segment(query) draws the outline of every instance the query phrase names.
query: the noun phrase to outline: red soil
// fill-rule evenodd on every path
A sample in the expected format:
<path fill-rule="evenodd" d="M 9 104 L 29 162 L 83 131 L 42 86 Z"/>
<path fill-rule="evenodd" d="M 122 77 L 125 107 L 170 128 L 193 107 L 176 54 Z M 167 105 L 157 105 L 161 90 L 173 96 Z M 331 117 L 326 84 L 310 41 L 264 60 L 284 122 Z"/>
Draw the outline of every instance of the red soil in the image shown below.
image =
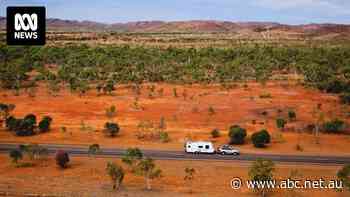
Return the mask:
<path fill-rule="evenodd" d="M 32 112 L 40 117 L 50 115 L 53 119 L 52 132 L 29 137 L 17 137 L 4 129 L 0 130 L 0 142 L 5 142 L 77 144 L 88 144 L 97 143 L 104 147 L 124 147 L 137 146 L 142 148 L 182 150 L 184 141 L 189 138 L 196 140 L 213 140 L 217 145 L 228 142 L 227 132 L 230 125 L 237 124 L 247 129 L 249 135 L 263 128 L 267 128 L 271 134 L 278 130 L 275 125 L 275 121 L 278 116 L 286 116 L 289 107 L 295 109 L 297 116 L 297 121 L 288 123 L 283 135 L 283 142 L 273 142 L 267 149 L 255 149 L 248 138 L 246 144 L 239 147 L 242 152 L 255 152 L 293 154 L 325 154 L 350 155 L 350 137 L 346 135 L 339 135 L 321 134 L 320 144 L 315 144 L 315 137 L 304 129 L 307 124 L 314 123 L 312 112 L 318 103 L 321 103 L 327 121 L 338 116 L 350 123 L 350 118 L 343 115 L 350 110 L 344 106 L 340 105 L 336 96 L 322 93 L 296 85 L 285 86 L 276 82 L 267 84 L 265 88 L 255 83 L 248 83 L 248 87 L 244 88 L 241 84 L 229 90 L 225 90 L 219 86 L 153 84 L 157 87 L 153 98 L 149 98 L 150 91 L 145 87 L 152 84 L 143 85 L 142 92 L 138 103 L 144 110 L 136 110 L 132 107 L 136 97 L 129 86 L 119 86 L 113 96 L 99 95 L 93 89 L 80 98 L 76 93 L 71 93 L 67 90 L 62 91 L 55 97 L 48 94 L 43 84 L 34 98 L 23 92 L 19 97 L 9 91 L 1 90 L 0 95 L 0 102 L 16 104 L 14 115 L 20 117 Z M 157 126 L 161 117 L 165 118 L 167 129 L 171 139 L 170 143 L 162 143 L 158 141 L 141 141 L 135 136 L 138 130 L 137 125 L 142 121 L 151 121 Z M 121 127 L 120 136 L 113 138 L 108 138 L 102 132 L 104 123 L 108 121 L 104 110 L 114 104 L 117 109 L 117 115 L 114 119 Z M 209 132 L 216 127 L 221 131 L 221 137 L 212 139 Z M 271 98 L 260 98 L 259 95 L 270 93 Z M 68 128 L 66 133 L 59 132 L 62 126 Z M 295 148 L 298 143 L 304 150 L 300 152 Z M 177 89 L 178 97 L 173 97 L 173 88 Z M 91 129 L 82 130 L 82 122 Z M 158 95 L 158 90 L 164 88 L 163 96 Z M 184 100 L 183 93 L 185 89 L 188 96 Z M 214 113 L 210 115 L 209 108 L 214 108 Z M 260 113 L 264 111 L 269 113 L 265 116 Z M 279 108 L 283 112 L 278 112 Z"/>

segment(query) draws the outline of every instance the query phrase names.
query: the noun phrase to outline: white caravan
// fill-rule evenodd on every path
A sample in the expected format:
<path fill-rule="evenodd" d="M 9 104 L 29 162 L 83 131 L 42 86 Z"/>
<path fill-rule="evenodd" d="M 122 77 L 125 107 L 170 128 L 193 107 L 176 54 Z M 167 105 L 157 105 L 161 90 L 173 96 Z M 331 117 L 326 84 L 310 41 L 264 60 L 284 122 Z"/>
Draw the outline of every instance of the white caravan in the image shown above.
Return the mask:
<path fill-rule="evenodd" d="M 213 154 L 215 153 L 215 149 L 212 142 L 201 141 L 191 142 L 193 141 L 189 141 L 185 143 L 185 152 L 188 153 L 206 153 Z"/>

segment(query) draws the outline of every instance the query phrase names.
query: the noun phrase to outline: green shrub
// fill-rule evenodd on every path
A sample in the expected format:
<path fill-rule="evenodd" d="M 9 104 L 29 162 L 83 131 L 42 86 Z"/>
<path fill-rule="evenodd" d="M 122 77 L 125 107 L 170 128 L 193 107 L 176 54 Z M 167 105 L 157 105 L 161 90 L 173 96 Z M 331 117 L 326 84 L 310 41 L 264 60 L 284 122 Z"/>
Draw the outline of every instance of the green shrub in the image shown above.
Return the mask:
<path fill-rule="evenodd" d="M 143 154 L 141 150 L 138 148 L 128 148 L 124 154 L 123 154 L 122 158 L 122 162 L 128 165 L 129 166 L 131 171 L 134 171 L 138 162 L 143 158 Z"/>
<path fill-rule="evenodd" d="M 159 137 L 161 142 L 165 143 L 170 141 L 169 134 L 166 132 L 163 131 L 159 133 Z"/>
<path fill-rule="evenodd" d="M 288 117 L 290 121 L 292 121 L 296 119 L 296 112 L 292 110 L 289 110 L 288 113 Z"/>
<path fill-rule="evenodd" d="M 114 137 L 115 136 L 119 133 L 120 129 L 119 125 L 116 123 L 106 122 L 104 128 L 105 126 L 105 131 L 110 137 Z"/>
<path fill-rule="evenodd" d="M 43 133 L 46 132 L 48 132 L 50 130 L 50 126 L 52 121 L 52 118 L 48 116 L 45 116 L 39 123 L 38 128 L 39 126 L 39 131 Z"/>
<path fill-rule="evenodd" d="M 340 97 L 340 99 L 343 104 L 347 104 L 350 105 L 350 92 L 345 92 L 347 93 L 343 93 Z"/>
<path fill-rule="evenodd" d="M 324 84 L 322 88 L 328 93 L 336 93 L 336 94 L 344 92 L 349 90 L 349 84 L 343 81 L 336 79 L 335 79 L 322 83 Z"/>
<path fill-rule="evenodd" d="M 29 114 L 25 116 L 24 119 L 24 120 L 29 122 L 30 124 L 35 125 L 36 123 L 36 116 L 33 114 Z"/>
<path fill-rule="evenodd" d="M 13 163 L 16 164 L 17 164 L 20 159 L 22 159 L 23 156 L 21 151 L 17 149 L 14 149 L 10 151 L 9 155 L 12 160 Z"/>
<path fill-rule="evenodd" d="M 330 121 L 324 123 L 323 126 L 324 131 L 328 133 L 339 133 L 343 131 L 345 126 L 345 122 L 341 120 L 337 119 Z"/>
<path fill-rule="evenodd" d="M 230 127 L 229 133 L 230 141 L 229 143 L 232 144 L 244 144 L 244 140 L 247 135 L 246 130 L 237 125 L 234 125 Z"/>
<path fill-rule="evenodd" d="M 108 118 L 113 119 L 116 115 L 117 111 L 115 105 L 113 105 L 111 106 L 105 110 L 105 113 Z"/>
<path fill-rule="evenodd" d="M 267 130 L 264 129 L 260 131 L 255 133 L 251 136 L 252 143 L 253 143 L 255 147 L 260 148 L 262 148 L 266 146 L 266 144 L 270 143 L 271 137 Z"/>
<path fill-rule="evenodd" d="M 211 132 L 211 136 L 214 138 L 216 138 L 220 137 L 220 131 L 217 129 L 213 129 Z"/>
<path fill-rule="evenodd" d="M 350 191 L 350 164 L 348 164 L 344 165 L 337 173 L 337 176 L 339 180 L 341 180 L 344 186 L 344 189 L 346 189 Z"/>
<path fill-rule="evenodd" d="M 17 119 L 11 116 L 12 117 L 7 118 L 6 121 L 6 126 L 9 131 L 13 131 L 17 136 L 30 136 L 35 134 L 34 131 L 35 125 L 33 124 L 33 120 L 29 118 L 30 119 Z"/>
<path fill-rule="evenodd" d="M 282 131 L 285 127 L 286 122 L 287 123 L 283 118 L 280 118 L 276 119 L 276 124 L 277 128 L 281 129 Z"/>

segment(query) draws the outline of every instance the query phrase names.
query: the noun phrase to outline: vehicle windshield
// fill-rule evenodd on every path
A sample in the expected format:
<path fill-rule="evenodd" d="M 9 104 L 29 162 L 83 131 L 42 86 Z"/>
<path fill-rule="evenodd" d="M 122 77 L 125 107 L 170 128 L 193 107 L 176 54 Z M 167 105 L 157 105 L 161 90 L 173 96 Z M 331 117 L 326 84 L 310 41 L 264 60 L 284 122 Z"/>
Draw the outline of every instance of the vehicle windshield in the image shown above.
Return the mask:
<path fill-rule="evenodd" d="M 233 148 L 228 145 L 224 145 L 220 148 L 227 150 L 233 150 L 231 149 Z"/>

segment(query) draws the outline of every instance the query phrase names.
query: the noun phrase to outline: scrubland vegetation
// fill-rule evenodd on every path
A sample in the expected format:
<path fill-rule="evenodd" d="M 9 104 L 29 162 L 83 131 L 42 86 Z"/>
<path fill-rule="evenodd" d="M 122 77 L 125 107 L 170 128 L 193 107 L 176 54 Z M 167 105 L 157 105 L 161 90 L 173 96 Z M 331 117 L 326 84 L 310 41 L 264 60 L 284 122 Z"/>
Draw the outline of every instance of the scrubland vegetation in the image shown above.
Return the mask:
<path fill-rule="evenodd" d="M 213 48 L 193 49 L 173 48 L 161 49 L 161 48 L 118 46 L 94 47 L 86 45 L 68 45 L 60 47 L 10 47 L 2 45 L 0 49 L 1 71 L 1 83 L 4 88 L 18 89 L 24 87 L 34 86 L 36 81 L 46 81 L 58 85 L 64 85 L 82 94 L 91 88 L 95 88 L 99 91 L 103 90 L 107 93 L 113 91 L 115 84 L 151 82 L 188 83 L 219 83 L 224 84 L 229 82 L 255 80 L 263 83 L 277 75 L 290 74 L 297 74 L 301 76 L 305 85 L 312 86 L 327 92 L 341 94 L 343 103 L 347 103 L 349 91 L 350 55 L 350 47 L 274 47 L 266 45 L 259 45 L 226 49 Z M 37 71 L 34 76 L 28 74 L 33 70 Z"/>
<path fill-rule="evenodd" d="M 33 97 L 40 87 L 39 84 L 46 84 L 50 94 L 55 97 L 59 96 L 59 92 L 67 89 L 81 97 L 89 91 L 96 91 L 98 96 L 113 96 L 118 90 L 118 86 L 129 84 L 135 95 L 131 108 L 137 111 L 143 111 L 144 107 L 140 104 L 140 100 L 142 84 L 163 82 L 182 85 L 195 84 L 219 84 L 225 89 L 231 89 L 235 87 L 235 83 L 242 83 L 245 90 L 249 90 L 247 82 L 255 81 L 260 83 L 263 90 L 269 80 L 275 80 L 282 84 L 293 80 L 307 88 L 316 88 L 323 92 L 339 95 L 339 104 L 348 104 L 350 88 L 350 48 L 346 46 L 333 46 L 329 45 L 312 47 L 304 46 L 273 46 L 266 44 L 241 46 L 234 48 L 160 48 L 154 47 L 104 46 L 100 47 L 85 45 L 66 44 L 62 46 L 32 47 L 18 47 L 0 46 L 0 76 L 1 88 L 13 90 L 15 95 L 19 95 L 23 90 Z M 1 108 L 5 115 L 2 119 L 8 130 L 13 131 L 18 135 L 31 135 L 48 131 L 52 119 L 46 117 L 36 125 L 36 118 L 30 116 L 19 119 L 9 115 L 12 107 L 5 105 Z M 296 112 L 288 108 L 288 114 L 283 116 L 279 115 L 283 111 L 278 111 L 275 118 L 276 126 L 279 131 L 270 136 L 269 131 L 265 130 L 249 136 L 256 147 L 263 147 L 271 141 L 284 141 L 282 134 L 289 123 L 293 123 L 297 116 Z M 329 133 L 341 133 L 347 128 L 347 122 L 340 117 L 333 117 L 329 120 L 325 118 L 321 103 L 315 103 L 316 107 L 312 113 L 314 121 L 307 125 L 318 137 L 320 130 Z M 138 129 L 136 135 L 139 140 L 151 140 L 163 142 L 167 142 L 172 139 L 166 129 L 164 117 L 160 117 L 160 123 L 147 120 L 139 120 Z M 118 113 L 119 106 L 106 106 L 105 113 L 107 119 L 103 125 L 106 136 L 115 137 L 124 129 L 114 120 Z M 229 143 L 234 144 L 245 144 L 246 129 L 236 125 L 230 128 Z M 164 97 L 164 88 L 159 89 L 154 85 L 146 85 L 149 100 Z M 181 91 L 174 87 L 172 93 L 174 98 L 194 103 L 194 95 L 190 96 L 186 89 Z M 207 109 L 208 123 L 217 115 L 217 109 L 210 104 Z M 263 91 L 258 98 L 269 100 L 274 99 L 269 91 Z M 81 125 L 81 130 L 95 130 L 82 120 Z M 220 132 L 217 128 L 211 134 L 213 138 L 221 137 Z M 260 113 L 266 117 L 270 116 L 266 110 Z M 198 113 L 198 107 L 193 107 L 193 113 Z M 256 120 L 252 120 L 252 124 L 256 124 Z"/>
<path fill-rule="evenodd" d="M 123 119 L 127 113 L 143 113 L 148 110 L 157 110 L 157 102 L 165 96 L 170 107 L 174 99 L 183 107 L 176 111 L 187 110 L 193 115 L 205 116 L 206 128 L 210 128 L 204 138 L 227 143 L 240 147 L 248 145 L 255 150 L 265 150 L 273 143 L 284 143 L 283 134 L 290 130 L 297 131 L 304 130 L 312 132 L 319 145 L 320 133 L 331 134 L 346 134 L 349 112 L 347 117 L 334 115 L 326 117 L 322 103 L 312 99 L 314 107 L 308 122 L 298 126 L 298 119 L 305 118 L 308 111 L 298 110 L 280 103 L 278 108 L 272 105 L 275 94 L 268 91 L 267 85 L 269 81 L 274 80 L 282 86 L 292 79 L 294 83 L 339 97 L 334 105 L 344 105 L 344 111 L 350 103 L 350 46 L 297 46 L 243 45 L 232 48 L 181 48 L 135 47 L 115 45 L 97 47 L 89 45 L 75 45 L 67 44 L 60 46 L 32 47 L 10 47 L 0 44 L 0 85 L 6 92 L 13 91 L 16 98 L 25 92 L 30 96 L 25 99 L 34 98 L 44 85 L 53 98 L 60 97 L 60 93 L 68 89 L 72 95 L 82 98 L 90 92 L 96 92 L 96 98 L 112 98 L 118 93 L 120 86 L 129 85 L 134 98 L 127 106 L 111 105 L 109 101 L 93 108 L 93 112 L 89 111 L 88 115 L 102 119 L 102 124 L 91 126 L 82 118 L 80 124 L 80 130 L 84 132 L 84 140 L 87 135 L 85 131 L 96 131 L 91 135 L 98 135 L 98 131 L 102 131 L 105 140 L 112 144 L 120 145 L 129 139 L 130 125 L 134 126 L 132 136 L 140 144 L 152 143 L 152 144 L 173 142 L 177 146 L 185 140 L 192 139 L 195 135 L 190 132 L 173 138 L 171 129 L 180 125 L 178 120 L 181 113 L 175 112 L 165 117 L 161 114 L 152 120 L 137 115 L 127 120 Z M 246 102 L 255 102 L 259 101 L 258 105 L 265 105 L 270 107 L 257 109 L 249 108 L 259 119 L 244 119 L 247 117 L 237 117 L 243 120 L 229 123 L 225 122 L 227 129 L 218 128 L 215 122 L 220 118 L 226 118 L 222 114 L 227 112 L 238 111 L 241 103 L 237 104 L 238 108 L 231 109 L 223 108 L 214 102 L 199 102 L 200 97 L 210 96 L 210 90 L 196 94 L 185 88 L 180 88 L 176 85 L 184 86 L 193 84 L 208 85 L 219 84 L 223 90 L 242 88 L 245 92 Z M 146 189 L 151 190 L 151 179 L 161 178 L 167 172 L 159 168 L 151 158 L 144 157 L 140 149 L 129 147 L 120 163 L 108 162 L 104 167 L 104 173 L 112 183 L 111 189 L 122 190 L 125 179 L 131 174 L 144 178 Z M 46 135 L 51 129 L 51 123 L 56 121 L 56 117 L 37 115 L 33 112 L 22 116 L 13 113 L 17 106 L 5 100 L 0 106 L 0 122 L 4 131 L 19 136 Z M 24 146 L 8 153 L 12 162 L 17 167 L 32 167 L 36 158 L 47 158 L 48 152 L 40 146 Z M 253 179 L 263 178 L 272 179 L 274 165 L 271 161 L 259 160 L 250 167 L 249 177 Z M 69 170 L 71 159 L 67 152 L 58 151 L 55 156 L 56 165 L 60 168 Z M 192 185 L 201 171 L 187 166 L 183 170 L 185 174 L 184 179 L 192 194 Z M 89 157 L 99 154 L 101 142 L 89 146 Z M 263 89 L 258 96 L 252 94 L 250 85 L 252 81 L 260 83 L 259 89 Z M 349 173 L 349 167 L 345 166 L 337 175 L 345 180 Z M 301 153 L 304 149 L 299 138 L 294 148 Z M 174 85 L 167 89 L 153 84 L 164 83 Z M 65 134 L 70 128 L 65 125 L 60 125 L 61 133 Z M 84 100 L 86 106 L 92 106 L 94 101 Z M 273 128 L 267 128 L 268 120 L 272 120 Z M 238 94 L 227 94 L 235 100 Z M 258 191 L 262 196 L 268 191 Z M 100 105 L 103 105 L 103 110 L 98 111 Z M 256 129 L 253 125 L 263 125 Z M 9 98 L 6 94 L 3 100 Z M 147 99 L 148 103 L 142 102 Z"/>

